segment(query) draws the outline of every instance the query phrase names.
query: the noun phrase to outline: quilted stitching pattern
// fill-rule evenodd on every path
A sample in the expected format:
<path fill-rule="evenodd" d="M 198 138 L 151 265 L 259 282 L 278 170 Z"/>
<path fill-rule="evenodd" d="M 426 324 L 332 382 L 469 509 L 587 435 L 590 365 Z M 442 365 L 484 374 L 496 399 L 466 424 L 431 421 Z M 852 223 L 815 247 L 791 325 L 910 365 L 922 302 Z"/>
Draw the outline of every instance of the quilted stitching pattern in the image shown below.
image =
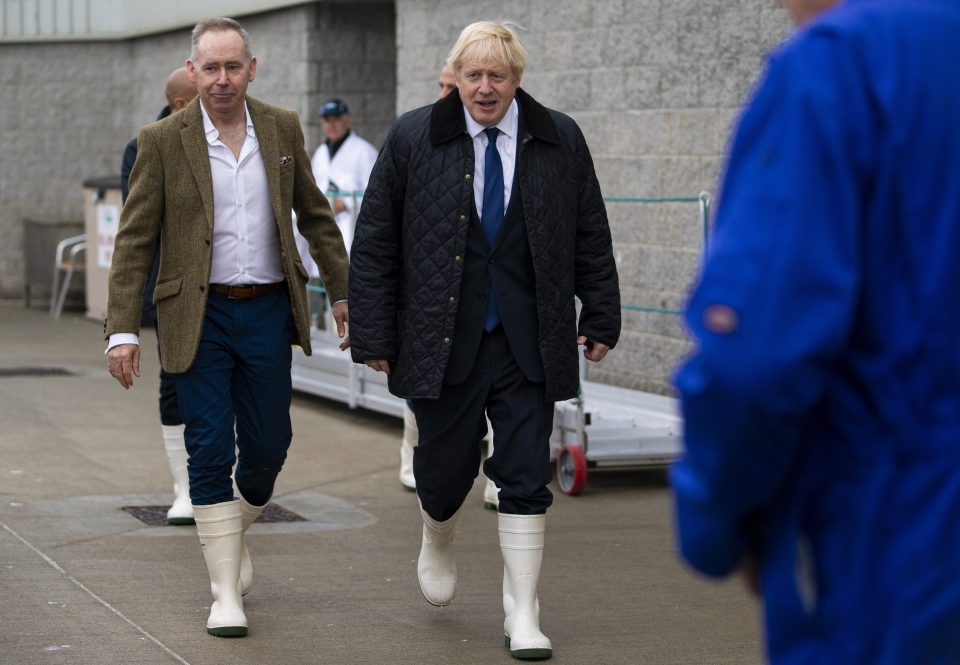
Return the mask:
<path fill-rule="evenodd" d="M 375 166 L 361 208 L 351 255 L 350 288 L 351 335 L 353 360 L 384 359 L 391 360 L 390 391 L 401 397 L 438 397 L 451 345 L 443 339 L 452 336 L 460 285 L 466 241 L 473 191 L 473 144 L 465 133 L 437 146 L 431 143 L 431 107 L 404 114 L 391 129 Z M 572 119 L 560 113 L 548 111 L 561 140 L 558 144 L 528 133 L 519 152 L 519 186 L 536 279 L 541 348 L 549 401 L 574 397 L 578 386 L 577 333 L 574 294 L 583 302 L 578 332 L 613 346 L 620 332 L 619 290 L 606 215 L 590 155 L 581 132 Z M 525 117 L 545 116 L 547 111 L 523 92 L 517 94 Z"/>

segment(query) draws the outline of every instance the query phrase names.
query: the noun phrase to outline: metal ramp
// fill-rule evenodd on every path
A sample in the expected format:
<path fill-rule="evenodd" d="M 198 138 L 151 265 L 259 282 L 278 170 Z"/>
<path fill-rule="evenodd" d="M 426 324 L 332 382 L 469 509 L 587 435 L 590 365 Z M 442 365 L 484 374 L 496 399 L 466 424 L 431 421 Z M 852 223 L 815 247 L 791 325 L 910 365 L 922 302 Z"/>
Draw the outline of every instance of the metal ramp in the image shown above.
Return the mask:
<path fill-rule="evenodd" d="M 563 492 L 572 495 L 582 493 L 587 481 L 588 469 L 596 467 L 653 467 L 667 465 L 680 454 L 682 447 L 682 424 L 676 399 L 659 395 L 586 381 L 581 381 L 581 397 L 556 404 L 551 449 L 552 458 L 556 460 L 558 484 Z"/>
<path fill-rule="evenodd" d="M 550 458 L 556 461 L 558 482 L 562 491 L 573 496 L 585 488 L 589 468 L 610 466 L 625 467 L 663 466 L 676 458 L 681 451 L 681 423 L 676 400 L 659 395 L 583 381 L 579 398 L 556 403 Z M 311 339 L 314 355 L 293 354 L 292 383 L 295 390 L 345 403 L 351 408 L 362 408 L 402 418 L 403 401 L 389 393 L 385 375 L 351 361 L 349 352 L 340 352 L 334 323 L 327 310 L 324 330 L 313 328 Z M 581 357 L 581 377 L 584 362 Z"/>
<path fill-rule="evenodd" d="M 677 400 L 656 394 L 585 381 L 585 360 L 580 356 L 581 395 L 576 399 L 556 403 L 551 446 L 551 459 L 555 461 L 559 486 L 564 493 L 575 495 L 583 491 L 587 481 L 588 469 L 598 467 L 653 467 L 667 465 L 682 452 L 682 423 Z M 293 389 L 346 403 L 352 408 L 364 408 L 402 418 L 403 401 L 389 393 L 385 375 L 353 363 L 348 352 L 342 352 L 328 308 L 325 313 L 325 329 L 312 331 L 313 357 L 294 354 L 292 373 Z M 651 198 L 635 197 L 604 197 L 606 204 L 693 204 L 697 206 L 699 227 L 704 247 L 707 243 L 710 196 L 705 191 L 694 197 Z M 663 315 L 679 315 L 680 311 L 649 306 L 622 305 L 622 310 Z M 311 284 L 308 288 L 315 296 L 324 294 L 322 287 Z M 362 192 L 338 193 L 354 197 L 355 204 L 362 196 Z"/>

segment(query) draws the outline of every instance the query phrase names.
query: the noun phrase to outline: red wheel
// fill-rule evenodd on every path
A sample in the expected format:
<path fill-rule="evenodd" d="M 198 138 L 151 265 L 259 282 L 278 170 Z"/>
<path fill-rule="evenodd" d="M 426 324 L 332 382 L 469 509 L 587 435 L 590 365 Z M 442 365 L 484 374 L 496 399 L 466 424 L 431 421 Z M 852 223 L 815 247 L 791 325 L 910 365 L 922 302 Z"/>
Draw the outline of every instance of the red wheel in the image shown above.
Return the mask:
<path fill-rule="evenodd" d="M 581 447 L 569 444 L 562 446 L 558 457 L 556 470 L 558 483 L 562 492 L 568 495 L 575 496 L 583 492 L 587 481 L 587 460 Z"/>

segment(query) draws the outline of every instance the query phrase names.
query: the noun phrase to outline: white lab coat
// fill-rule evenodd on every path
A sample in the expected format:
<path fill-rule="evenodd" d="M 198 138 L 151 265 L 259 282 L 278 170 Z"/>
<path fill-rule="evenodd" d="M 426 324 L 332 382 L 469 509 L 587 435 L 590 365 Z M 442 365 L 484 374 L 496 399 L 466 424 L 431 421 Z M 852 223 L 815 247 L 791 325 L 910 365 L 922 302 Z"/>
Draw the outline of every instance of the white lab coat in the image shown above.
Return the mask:
<path fill-rule="evenodd" d="M 352 130 L 331 161 L 326 143 L 322 144 L 315 152 L 311 161 L 314 177 L 320 190 L 329 197 L 332 189 L 346 193 L 362 192 L 366 189 L 370 175 L 378 154 L 377 149 Z M 336 221 L 343 237 L 348 255 L 352 245 L 356 216 L 359 211 L 360 197 L 342 196 L 347 209 L 343 212 L 336 215 Z M 319 271 L 309 252 L 307 240 L 301 236 L 294 225 L 294 232 L 302 261 L 311 277 L 319 278 Z"/>
<path fill-rule="evenodd" d="M 366 189 L 370 175 L 378 154 L 377 148 L 351 131 L 331 161 L 328 147 L 325 142 L 318 148 L 312 159 L 312 169 L 318 185 L 323 192 L 334 190 L 344 192 L 362 192 Z M 337 215 L 337 223 L 343 235 L 345 244 L 349 253 L 352 242 L 356 217 L 360 198 L 346 195 L 343 199 L 347 207 L 346 211 Z"/>

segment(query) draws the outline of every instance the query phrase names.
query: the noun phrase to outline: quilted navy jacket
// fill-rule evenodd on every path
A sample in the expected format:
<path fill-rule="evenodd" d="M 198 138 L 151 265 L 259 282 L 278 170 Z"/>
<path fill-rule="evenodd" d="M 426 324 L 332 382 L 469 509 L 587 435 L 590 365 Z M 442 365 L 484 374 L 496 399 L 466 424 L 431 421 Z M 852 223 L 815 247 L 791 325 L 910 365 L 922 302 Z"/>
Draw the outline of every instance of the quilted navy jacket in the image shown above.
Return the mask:
<path fill-rule="evenodd" d="M 354 361 L 385 359 L 391 361 L 390 392 L 404 398 L 438 398 L 450 352 L 473 199 L 474 153 L 458 95 L 451 95 L 435 104 L 403 114 L 391 128 L 371 175 L 360 212 L 352 249 L 349 292 L 351 349 Z M 544 107 L 519 88 L 516 97 L 520 107 L 523 132 L 517 158 L 520 194 L 535 272 L 540 346 L 545 373 L 547 400 L 554 401 L 575 397 L 578 387 L 577 337 L 578 333 L 613 347 L 620 333 L 620 296 L 607 217 L 588 147 L 576 123 L 568 116 Z M 574 296 L 582 301 L 578 324 Z"/>

